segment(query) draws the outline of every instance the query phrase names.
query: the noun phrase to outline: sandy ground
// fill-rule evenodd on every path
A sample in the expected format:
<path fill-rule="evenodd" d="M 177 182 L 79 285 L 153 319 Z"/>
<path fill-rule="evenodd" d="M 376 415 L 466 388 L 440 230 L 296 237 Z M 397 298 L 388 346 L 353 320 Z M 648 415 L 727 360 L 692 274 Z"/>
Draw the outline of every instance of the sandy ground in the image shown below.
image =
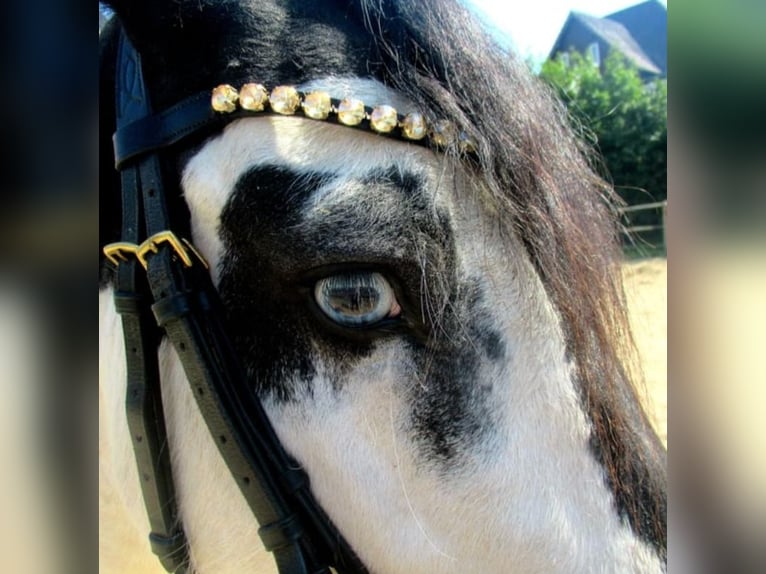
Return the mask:
<path fill-rule="evenodd" d="M 623 270 L 631 323 L 641 359 L 644 377 L 647 409 L 662 440 L 667 444 L 667 260 L 663 258 L 652 258 L 626 263 Z"/>

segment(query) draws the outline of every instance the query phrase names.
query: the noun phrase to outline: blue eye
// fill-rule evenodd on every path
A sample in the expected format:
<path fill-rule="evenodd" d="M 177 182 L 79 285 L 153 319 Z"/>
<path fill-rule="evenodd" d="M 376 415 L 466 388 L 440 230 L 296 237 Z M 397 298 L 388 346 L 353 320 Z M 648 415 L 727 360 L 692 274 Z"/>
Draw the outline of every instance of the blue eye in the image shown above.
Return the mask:
<path fill-rule="evenodd" d="M 359 327 L 372 325 L 383 319 L 397 317 L 401 312 L 401 308 L 396 300 L 392 287 L 379 272 L 358 272 L 331 276 L 320 280 L 316 283 L 314 294 L 318 306 L 329 319 L 343 326 Z"/>

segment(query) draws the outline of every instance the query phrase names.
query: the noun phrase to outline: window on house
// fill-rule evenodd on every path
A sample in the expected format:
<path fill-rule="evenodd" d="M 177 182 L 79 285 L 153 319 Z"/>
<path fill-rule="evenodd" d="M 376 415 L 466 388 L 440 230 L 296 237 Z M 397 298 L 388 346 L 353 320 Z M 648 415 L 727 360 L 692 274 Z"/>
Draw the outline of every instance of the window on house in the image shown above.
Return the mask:
<path fill-rule="evenodd" d="M 588 46 L 587 53 L 594 65 L 599 66 L 601 61 L 599 45 L 596 41 Z"/>
<path fill-rule="evenodd" d="M 567 52 L 561 52 L 559 56 L 561 60 L 565 67 L 569 67 L 570 63 L 570 54 Z"/>

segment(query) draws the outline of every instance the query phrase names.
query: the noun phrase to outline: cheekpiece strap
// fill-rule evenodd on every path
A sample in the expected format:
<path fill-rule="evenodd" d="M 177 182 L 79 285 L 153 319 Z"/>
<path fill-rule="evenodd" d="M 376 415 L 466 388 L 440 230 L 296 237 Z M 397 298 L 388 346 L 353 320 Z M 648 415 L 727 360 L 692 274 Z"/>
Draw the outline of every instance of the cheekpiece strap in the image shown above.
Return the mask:
<path fill-rule="evenodd" d="M 114 139 L 116 163 L 120 169 L 123 200 L 123 240 L 105 247 L 103 252 L 118 269 L 116 302 L 122 312 L 129 380 L 127 404 L 128 420 L 151 529 L 150 542 L 168 572 L 183 573 L 188 569 L 188 555 L 175 497 L 160 389 L 157 344 L 163 332 L 174 346 L 210 434 L 259 524 L 262 540 L 273 553 L 280 574 L 308 574 L 329 573 L 331 564 L 339 572 L 367 572 L 362 564 L 312 496 L 306 476 L 284 450 L 247 378 L 224 327 L 224 312 L 204 261 L 188 241 L 178 238 L 170 228 L 166 199 L 169 191 L 178 192 L 176 181 L 163 181 L 159 151 L 200 130 L 227 122 L 209 111 L 210 94 L 204 105 L 194 97 L 158 115 L 152 115 L 141 72 L 140 57 L 122 32 L 118 54 L 117 96 L 118 122 Z"/>
<path fill-rule="evenodd" d="M 136 260 L 126 260 L 118 266 L 115 294 L 115 305 L 122 321 L 126 356 L 127 378 L 125 408 L 142 492 L 151 530 L 149 537 L 151 548 L 167 571 L 182 574 L 187 571 L 188 559 L 185 536 L 179 520 L 162 404 L 158 362 L 156 349 L 159 335 L 150 310 L 151 294 Z M 117 57 L 116 94 L 117 125 L 122 125 L 151 113 L 141 71 L 140 57 L 130 44 L 125 35 L 121 34 Z M 120 173 L 122 192 L 122 233 L 123 245 L 137 243 L 145 231 L 141 220 L 142 206 L 140 175 L 137 170 L 128 170 Z"/>

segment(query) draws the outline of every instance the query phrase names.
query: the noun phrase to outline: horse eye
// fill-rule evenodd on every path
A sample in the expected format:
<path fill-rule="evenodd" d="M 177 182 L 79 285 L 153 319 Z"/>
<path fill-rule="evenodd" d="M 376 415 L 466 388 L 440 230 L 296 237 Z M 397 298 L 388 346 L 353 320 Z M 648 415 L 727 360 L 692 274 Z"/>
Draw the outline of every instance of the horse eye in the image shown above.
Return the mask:
<path fill-rule="evenodd" d="M 322 311 L 331 320 L 343 326 L 361 327 L 373 325 L 383 319 L 397 317 L 401 312 L 401 308 L 396 299 L 392 287 L 380 273 L 372 272 L 359 272 L 335 275 L 319 280 L 316 284 L 314 291 L 315 300 Z"/>

